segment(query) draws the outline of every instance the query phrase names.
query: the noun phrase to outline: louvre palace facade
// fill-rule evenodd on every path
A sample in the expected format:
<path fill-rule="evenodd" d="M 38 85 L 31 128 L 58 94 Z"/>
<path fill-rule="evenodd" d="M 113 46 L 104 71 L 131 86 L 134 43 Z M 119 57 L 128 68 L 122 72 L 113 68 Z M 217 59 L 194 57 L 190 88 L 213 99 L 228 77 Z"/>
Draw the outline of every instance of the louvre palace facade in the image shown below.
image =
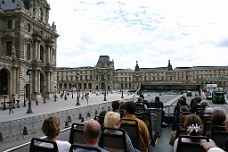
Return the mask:
<path fill-rule="evenodd" d="M 140 68 L 138 62 L 136 61 L 135 69 L 114 69 L 114 61 L 109 59 L 111 58 L 107 55 L 101 55 L 98 60 L 97 64 L 93 67 L 81 67 L 73 68 L 61 67 L 57 68 L 57 86 L 58 90 L 71 90 L 75 88 L 82 90 L 92 91 L 99 90 L 103 91 L 105 89 L 110 91 L 123 89 L 126 90 L 132 89 L 137 90 L 141 84 L 146 83 L 188 83 L 199 84 L 203 90 L 206 84 L 213 83 L 217 83 L 221 87 L 228 87 L 228 66 L 204 66 L 182 67 L 173 68 L 169 60 L 166 67 L 150 68 Z"/>
<path fill-rule="evenodd" d="M 44 94 L 47 98 L 53 98 L 53 94 L 57 80 L 56 82 L 56 42 L 58 35 L 56 31 L 56 26 L 53 22 L 52 25 L 48 24 L 50 7 L 46 0 L 0 0 L 0 100 L 2 101 L 3 96 L 9 100 L 15 97 L 21 100 L 29 96 L 33 100 L 40 101 Z"/>

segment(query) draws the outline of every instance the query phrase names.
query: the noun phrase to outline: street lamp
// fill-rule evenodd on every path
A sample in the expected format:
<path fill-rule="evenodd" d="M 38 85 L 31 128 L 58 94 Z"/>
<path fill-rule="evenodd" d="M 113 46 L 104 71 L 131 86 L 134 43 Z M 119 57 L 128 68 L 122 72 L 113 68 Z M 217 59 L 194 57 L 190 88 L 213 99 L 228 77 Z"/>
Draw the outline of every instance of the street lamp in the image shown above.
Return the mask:
<path fill-rule="evenodd" d="M 56 91 L 56 89 L 57 91 L 56 86 L 54 86 L 55 90 L 54 102 L 56 102 L 57 95 Z"/>
<path fill-rule="evenodd" d="M 43 101 L 44 105 L 46 103 L 45 92 L 45 86 L 43 86 L 44 90 L 43 91 L 43 97 L 44 103 Z"/>
<path fill-rule="evenodd" d="M 79 100 L 79 90 L 78 85 L 79 87 L 78 82 L 79 74 L 77 72 L 76 76 L 77 88 L 76 87 L 77 91 L 76 89 L 77 93 L 77 101 L 76 105 L 79 106 L 80 105 Z"/>
<path fill-rule="evenodd" d="M 71 84 L 72 90 L 72 98 L 74 98 L 73 93 L 73 88 L 75 84 L 73 83 Z"/>
<path fill-rule="evenodd" d="M 107 101 L 106 96 L 106 76 L 105 75 L 103 76 L 104 82 L 104 100 L 102 101 Z"/>
<path fill-rule="evenodd" d="M 31 107 L 31 91 L 30 80 L 32 73 L 32 69 L 30 66 L 27 71 L 28 72 L 26 72 L 29 77 L 29 100 L 28 107 L 27 114 L 33 113 Z"/>
<path fill-rule="evenodd" d="M 4 101 L 3 106 L 3 110 L 6 110 L 6 106 L 5 99 L 7 96 L 8 95 L 3 95 Z M 7 94 L 6 89 L 6 87 L 4 87 L 3 90 L 5 94 Z"/>
<path fill-rule="evenodd" d="M 24 107 L 26 107 L 26 86 L 24 86 Z"/>
<path fill-rule="evenodd" d="M 123 96 L 123 78 L 121 76 L 121 84 L 122 94 L 121 98 L 125 98 Z"/>

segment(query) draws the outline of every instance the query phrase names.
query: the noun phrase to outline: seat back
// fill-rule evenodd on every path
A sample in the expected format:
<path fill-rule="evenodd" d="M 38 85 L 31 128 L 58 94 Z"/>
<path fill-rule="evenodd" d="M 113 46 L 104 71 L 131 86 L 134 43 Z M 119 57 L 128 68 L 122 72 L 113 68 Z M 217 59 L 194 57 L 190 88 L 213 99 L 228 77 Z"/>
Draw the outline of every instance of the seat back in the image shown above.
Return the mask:
<path fill-rule="evenodd" d="M 71 144 L 85 144 L 84 137 L 84 124 L 78 123 L 73 123 L 71 127 L 69 141 Z"/>
<path fill-rule="evenodd" d="M 121 124 L 121 128 L 126 131 L 130 138 L 135 149 L 136 148 L 138 149 L 141 150 L 141 143 L 139 130 L 138 126 L 138 122 L 136 120 L 126 119 L 123 118 Z"/>
<path fill-rule="evenodd" d="M 58 147 L 56 142 L 54 141 L 52 141 L 44 139 L 36 138 L 32 138 L 31 141 L 30 145 L 30 149 L 29 152 L 58 152 Z M 44 144 L 46 145 L 41 145 Z"/>
<path fill-rule="evenodd" d="M 180 138 L 178 137 L 182 135 L 187 135 L 187 132 L 185 128 L 184 129 L 184 124 L 183 123 L 179 123 L 176 131 L 176 138 Z"/>
<path fill-rule="evenodd" d="M 142 103 L 137 103 L 136 101 L 135 106 L 136 104 L 136 109 L 144 109 L 144 104 Z"/>
<path fill-rule="evenodd" d="M 153 126 L 152 124 L 152 128 L 155 132 L 156 136 L 158 136 L 158 138 L 161 134 L 161 129 L 162 131 L 161 124 L 161 118 L 162 114 L 161 113 L 161 109 L 159 108 L 150 108 L 148 109 L 150 112 L 152 122 Z"/>
<path fill-rule="evenodd" d="M 151 119 L 150 111 L 148 110 L 146 110 L 142 111 L 141 109 L 137 109 L 136 117 L 140 119 L 140 115 L 141 116 L 141 120 L 143 120 L 147 126 L 148 129 L 150 134 L 151 139 L 151 143 L 150 144 L 154 146 L 155 146 L 155 137 L 156 139 L 154 131 L 152 129 L 152 124 L 153 126 Z"/>
<path fill-rule="evenodd" d="M 211 134 L 211 138 L 216 144 L 217 145 L 223 144 L 226 140 L 228 136 L 228 132 L 226 132 L 225 127 L 226 126 L 219 126 L 216 125 L 212 126 Z"/>
<path fill-rule="evenodd" d="M 205 117 L 203 122 L 204 126 L 204 135 L 208 134 L 207 133 L 207 132 L 211 132 L 212 128 L 211 124 L 212 120 L 212 118 L 210 117 Z"/>
<path fill-rule="evenodd" d="M 72 144 L 70 148 L 70 152 L 73 152 L 78 149 L 81 149 L 90 151 L 101 152 L 101 150 L 95 147 L 91 147 L 87 145 L 86 145 Z"/>
<path fill-rule="evenodd" d="M 228 150 L 228 138 L 227 138 L 224 146 L 224 150 L 227 152 Z"/>
<path fill-rule="evenodd" d="M 114 152 L 127 152 L 126 140 L 125 131 L 123 129 L 119 129 L 103 127 L 100 139 L 99 146 L 109 151 Z"/>
<path fill-rule="evenodd" d="M 181 135 L 180 137 L 179 135 L 177 147 L 177 152 L 206 152 L 203 147 L 200 142 L 184 142 L 183 139 L 187 139 L 191 141 L 192 140 L 205 140 L 205 142 L 209 142 L 209 138 L 204 136 L 193 136 Z"/>

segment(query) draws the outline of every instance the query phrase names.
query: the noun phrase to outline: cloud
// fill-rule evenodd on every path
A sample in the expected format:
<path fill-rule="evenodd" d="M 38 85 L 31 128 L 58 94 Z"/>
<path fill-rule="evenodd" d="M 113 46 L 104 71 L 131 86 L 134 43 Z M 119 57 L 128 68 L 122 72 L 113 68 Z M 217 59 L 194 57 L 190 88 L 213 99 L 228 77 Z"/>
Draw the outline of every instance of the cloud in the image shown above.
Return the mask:
<path fill-rule="evenodd" d="M 145 68 L 160 67 L 167 66 L 169 59 L 173 67 L 197 65 L 227 65 L 224 54 L 228 45 L 228 2 L 224 0 L 217 1 L 213 0 L 168 0 L 143 0 L 139 1 L 125 0 L 68 0 L 67 3 L 60 0 L 48 0 L 51 8 L 50 13 L 50 22 L 55 21 L 57 27 L 57 31 L 60 36 L 58 39 L 57 58 L 57 66 L 91 66 L 95 65 L 100 55 L 109 55 L 111 59 L 114 59 L 116 68 L 130 68 L 134 69 L 135 63 L 137 60 L 140 66 Z M 214 59 L 213 57 L 219 58 L 219 61 Z"/>

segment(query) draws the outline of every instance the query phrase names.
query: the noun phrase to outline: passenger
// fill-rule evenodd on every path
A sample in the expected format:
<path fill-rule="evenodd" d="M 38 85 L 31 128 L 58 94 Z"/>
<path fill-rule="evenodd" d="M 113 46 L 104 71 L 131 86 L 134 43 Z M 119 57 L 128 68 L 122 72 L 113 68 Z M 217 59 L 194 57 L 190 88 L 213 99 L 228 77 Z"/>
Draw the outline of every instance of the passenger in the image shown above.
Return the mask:
<path fill-rule="evenodd" d="M 228 132 L 228 114 L 226 114 L 226 118 L 223 124 L 224 124 L 226 132 Z M 226 141 L 218 146 L 221 148 L 224 149 L 225 147 Z"/>
<path fill-rule="evenodd" d="M 113 101 L 112 104 L 112 109 L 114 112 L 118 112 L 120 107 L 120 105 L 119 101 Z"/>
<path fill-rule="evenodd" d="M 136 104 L 143 105 L 144 109 L 148 109 L 146 101 L 144 104 L 144 101 L 142 97 L 139 97 L 136 103 Z"/>
<path fill-rule="evenodd" d="M 60 124 L 58 118 L 54 116 L 49 116 L 49 117 L 45 119 L 42 125 L 42 132 L 46 135 L 48 140 L 55 141 L 57 143 L 58 149 L 59 152 L 69 152 L 71 144 L 67 141 L 58 140 L 58 136 L 60 132 Z M 51 147 L 53 146 L 49 143 L 42 143 L 39 145 L 46 147 Z"/>
<path fill-rule="evenodd" d="M 188 114 L 186 118 L 184 123 L 184 127 L 187 131 L 187 134 L 191 136 L 202 136 L 203 132 L 203 125 L 201 119 L 198 115 L 194 114 Z M 186 138 L 181 139 L 185 142 L 197 142 L 202 143 L 206 142 L 206 140 L 194 141 L 192 141 Z M 177 152 L 178 140 L 180 138 L 177 138 L 174 143 L 174 152 Z M 212 141 L 211 138 L 210 141 Z"/>
<path fill-rule="evenodd" d="M 196 113 L 197 109 L 200 108 L 201 108 L 200 103 L 202 100 L 199 96 L 195 96 L 197 97 L 194 97 L 194 102 L 191 107 L 191 111 L 192 113 Z"/>
<path fill-rule="evenodd" d="M 211 124 L 212 126 L 215 125 L 224 126 L 224 121 L 226 120 L 226 116 L 225 111 L 223 108 L 219 107 L 214 107 L 213 110 L 212 116 L 212 120 Z"/>
<path fill-rule="evenodd" d="M 154 103 L 158 104 L 160 109 L 161 109 L 161 125 L 162 127 L 166 127 L 167 125 L 165 122 L 165 111 L 163 109 L 163 105 L 164 107 L 163 102 L 161 102 L 159 97 L 157 96 L 156 95 Z"/>
<path fill-rule="evenodd" d="M 178 128 L 176 128 L 178 124 L 178 120 L 180 115 L 180 110 L 182 107 L 182 112 L 181 110 L 182 113 L 186 112 L 190 112 L 190 108 L 188 104 L 187 105 L 185 96 L 182 96 L 178 99 L 177 104 L 174 109 L 174 118 L 173 127 L 173 131 L 177 129 Z"/>
<path fill-rule="evenodd" d="M 119 129 L 121 124 L 121 121 L 120 114 L 116 112 L 109 112 L 107 113 L 106 113 L 104 121 L 104 126 L 110 128 L 115 128 Z M 130 152 L 139 152 L 139 150 L 133 147 L 131 140 L 127 134 L 126 132 L 125 136 L 126 134 L 126 141 L 127 151 Z M 118 131 L 114 131 L 110 132 L 110 130 L 106 130 L 107 133 L 117 134 L 121 134 L 122 133 Z"/>
<path fill-rule="evenodd" d="M 209 107 L 208 102 L 205 100 L 204 100 L 200 102 L 200 106 L 205 109 L 208 107 Z"/>
<path fill-rule="evenodd" d="M 85 123 L 84 130 L 84 141 L 85 139 L 86 146 L 90 147 L 94 147 L 100 149 L 101 151 L 102 152 L 108 152 L 108 151 L 98 146 L 99 136 L 100 138 L 101 132 L 101 127 L 99 123 L 97 121 L 93 120 L 89 120 L 89 121 Z M 75 152 L 84 152 L 89 151 L 82 148 L 79 148 L 74 151 Z"/>
<path fill-rule="evenodd" d="M 139 123 L 138 124 L 140 134 L 140 138 L 142 143 L 142 152 L 148 152 L 148 143 L 150 140 L 150 134 L 146 125 L 143 121 L 139 119 L 135 116 L 136 106 L 134 102 L 133 101 L 129 101 L 124 104 L 124 118 L 129 119 L 135 120 Z"/>

